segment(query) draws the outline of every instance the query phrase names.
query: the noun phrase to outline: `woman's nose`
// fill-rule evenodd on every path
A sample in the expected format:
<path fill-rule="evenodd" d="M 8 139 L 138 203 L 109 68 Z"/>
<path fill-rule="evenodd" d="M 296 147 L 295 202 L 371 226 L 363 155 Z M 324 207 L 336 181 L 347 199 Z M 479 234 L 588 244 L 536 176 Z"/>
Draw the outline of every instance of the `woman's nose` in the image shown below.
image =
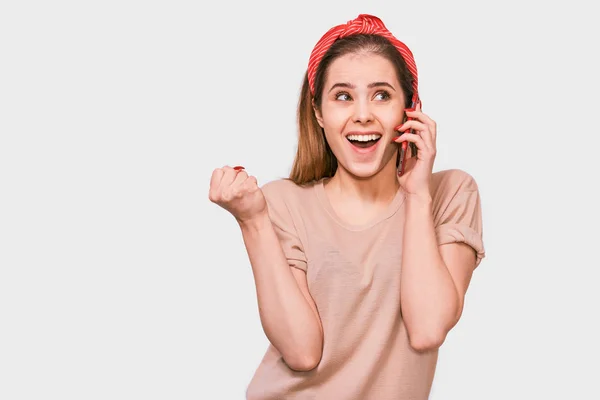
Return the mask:
<path fill-rule="evenodd" d="M 372 110 L 371 110 L 369 102 L 366 100 L 359 100 L 354 102 L 353 118 L 354 122 L 360 123 L 364 123 L 369 122 L 373 120 Z"/>

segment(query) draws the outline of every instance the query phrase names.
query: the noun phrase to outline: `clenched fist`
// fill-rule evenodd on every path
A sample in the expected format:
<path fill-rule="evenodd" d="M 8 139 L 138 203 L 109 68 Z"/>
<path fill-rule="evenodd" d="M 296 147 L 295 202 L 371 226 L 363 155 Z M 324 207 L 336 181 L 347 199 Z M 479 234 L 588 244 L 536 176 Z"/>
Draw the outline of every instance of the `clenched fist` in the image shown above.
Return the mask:
<path fill-rule="evenodd" d="M 231 213 L 239 223 L 247 222 L 253 219 L 267 214 L 267 205 L 266 200 L 254 176 L 249 176 L 242 167 L 233 167 L 226 166 L 222 168 L 218 168 L 213 171 L 210 183 L 209 197 L 210 201 L 220 206 Z"/>

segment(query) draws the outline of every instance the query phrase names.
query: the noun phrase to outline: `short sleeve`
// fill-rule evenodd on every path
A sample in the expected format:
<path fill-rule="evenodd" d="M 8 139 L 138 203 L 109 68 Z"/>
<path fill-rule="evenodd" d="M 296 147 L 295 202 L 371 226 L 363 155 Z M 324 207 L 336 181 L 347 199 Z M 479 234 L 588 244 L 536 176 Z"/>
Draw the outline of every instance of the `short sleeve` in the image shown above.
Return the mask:
<path fill-rule="evenodd" d="M 307 262 L 303 245 L 300 239 L 288 205 L 284 198 L 288 194 L 282 181 L 275 181 L 266 184 L 262 188 L 264 194 L 267 201 L 269 216 L 275 232 L 278 238 L 285 256 L 287 259 L 289 266 L 299 269 L 305 272 L 307 271 Z"/>
<path fill-rule="evenodd" d="M 433 207 L 435 228 L 438 245 L 453 243 L 465 243 L 474 249 L 476 256 L 476 268 L 485 256 L 483 237 L 481 201 L 478 187 L 474 179 L 466 172 L 459 170 L 449 170 L 442 172 L 435 192 Z"/>

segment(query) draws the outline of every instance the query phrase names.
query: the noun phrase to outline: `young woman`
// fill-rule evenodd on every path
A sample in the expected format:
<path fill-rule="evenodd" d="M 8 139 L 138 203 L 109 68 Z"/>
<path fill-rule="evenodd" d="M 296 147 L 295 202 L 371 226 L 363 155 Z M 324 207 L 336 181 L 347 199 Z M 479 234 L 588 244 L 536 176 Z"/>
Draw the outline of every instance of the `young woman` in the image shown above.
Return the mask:
<path fill-rule="evenodd" d="M 361 14 L 355 19 L 328 31 L 317 44 L 310 57 L 298 108 L 299 138 L 297 153 L 289 179 L 276 180 L 259 187 L 256 180 L 241 167 L 216 168 L 211 178 L 209 199 L 232 213 L 240 225 L 255 280 L 261 321 L 270 345 L 245 394 L 252 400 L 312 399 L 337 400 L 377 400 L 428 399 L 435 371 L 438 349 L 461 316 L 464 298 L 473 272 L 484 256 L 480 200 L 476 181 L 467 173 L 458 169 L 432 172 L 436 150 L 436 122 L 421 111 L 415 62 L 409 49 L 386 29 L 380 18 Z"/>

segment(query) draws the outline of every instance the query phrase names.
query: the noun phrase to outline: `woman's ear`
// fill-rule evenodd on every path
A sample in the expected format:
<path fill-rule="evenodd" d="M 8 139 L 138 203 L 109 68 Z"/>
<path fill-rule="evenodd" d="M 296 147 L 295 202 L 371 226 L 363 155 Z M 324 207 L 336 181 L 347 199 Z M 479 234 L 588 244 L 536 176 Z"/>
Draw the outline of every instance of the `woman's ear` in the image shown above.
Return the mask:
<path fill-rule="evenodd" d="M 315 116 L 321 128 L 324 128 L 324 125 L 322 115 L 320 111 L 316 105 L 313 98 L 312 103 L 312 105 Z"/>

